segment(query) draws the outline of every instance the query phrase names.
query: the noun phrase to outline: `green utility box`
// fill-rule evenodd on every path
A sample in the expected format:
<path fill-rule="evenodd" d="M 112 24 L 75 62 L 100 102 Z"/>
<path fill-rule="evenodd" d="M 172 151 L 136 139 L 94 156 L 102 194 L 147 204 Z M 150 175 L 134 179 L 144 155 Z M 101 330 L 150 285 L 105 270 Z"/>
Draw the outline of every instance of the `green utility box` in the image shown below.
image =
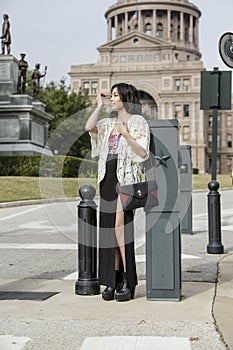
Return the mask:
<path fill-rule="evenodd" d="M 179 192 L 178 187 L 179 172 L 178 165 L 178 124 L 177 120 L 154 120 L 148 122 L 151 133 L 151 157 L 158 185 L 158 192 L 159 206 L 147 209 L 146 214 L 146 278 L 147 300 L 166 300 L 179 301 L 181 298 L 181 246 L 180 227 L 178 197 Z M 153 178 L 153 172 L 148 163 L 146 174 L 148 180 Z"/>
<path fill-rule="evenodd" d="M 192 172 L 191 149 L 191 145 L 181 145 L 180 148 L 180 188 L 179 201 L 180 205 L 179 206 L 181 226 L 181 230 L 182 234 L 188 234 L 192 235 L 192 178 Z"/>

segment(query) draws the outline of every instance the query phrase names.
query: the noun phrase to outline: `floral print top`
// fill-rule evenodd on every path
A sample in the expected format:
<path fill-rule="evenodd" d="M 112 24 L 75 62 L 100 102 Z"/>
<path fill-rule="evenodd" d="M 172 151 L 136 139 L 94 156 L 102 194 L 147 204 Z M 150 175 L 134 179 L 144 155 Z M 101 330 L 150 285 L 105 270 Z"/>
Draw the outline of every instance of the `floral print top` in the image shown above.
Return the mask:
<path fill-rule="evenodd" d="M 118 153 L 119 141 L 120 143 L 121 134 L 112 134 L 109 136 L 108 145 L 108 154 L 117 155 Z"/>
<path fill-rule="evenodd" d="M 143 170 L 143 163 L 149 156 L 150 134 L 148 123 L 146 121 L 141 115 L 133 115 L 128 121 L 128 132 L 137 142 L 140 145 L 147 151 L 147 158 L 142 158 L 136 154 L 123 136 L 120 137 L 118 148 L 117 173 L 117 177 L 120 185 L 136 183 L 140 181 Z M 106 163 L 108 155 L 108 142 L 116 121 L 116 118 L 105 118 L 97 122 L 98 133 L 94 133 L 90 132 L 92 149 L 92 157 L 99 157 L 98 164 L 98 184 L 102 181 L 105 175 L 106 169 Z"/>

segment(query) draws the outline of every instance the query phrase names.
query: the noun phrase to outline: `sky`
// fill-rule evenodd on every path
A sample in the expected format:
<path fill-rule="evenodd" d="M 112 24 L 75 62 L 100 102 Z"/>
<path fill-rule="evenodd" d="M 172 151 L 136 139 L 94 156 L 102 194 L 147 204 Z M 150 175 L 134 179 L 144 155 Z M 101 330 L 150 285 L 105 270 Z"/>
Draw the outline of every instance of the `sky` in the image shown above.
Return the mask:
<path fill-rule="evenodd" d="M 0 0 L 0 25 L 3 13 L 8 13 L 11 26 L 12 45 L 11 46 L 11 54 L 18 59 L 20 58 L 20 53 L 25 53 L 27 61 L 29 65 L 29 69 L 33 69 L 36 63 L 41 63 L 41 72 L 43 72 L 45 66 L 48 66 L 47 75 L 45 80 L 45 84 L 51 81 L 59 82 L 61 78 L 65 78 L 68 86 L 70 82 L 69 73 L 71 65 L 91 63 L 96 63 L 98 56 L 97 47 L 107 42 L 107 24 L 104 15 L 109 6 L 114 4 L 117 0 L 42 0 L 38 1 L 32 0 Z M 233 23 L 232 19 L 233 7 L 233 0 L 223 0 L 219 1 L 211 0 L 192 0 L 191 2 L 197 6 L 202 12 L 199 27 L 199 45 L 202 56 L 202 60 L 206 69 L 211 71 L 215 67 L 219 67 L 220 70 L 231 70 L 222 61 L 218 51 L 218 45 L 221 35 L 226 32 L 233 32 Z"/>

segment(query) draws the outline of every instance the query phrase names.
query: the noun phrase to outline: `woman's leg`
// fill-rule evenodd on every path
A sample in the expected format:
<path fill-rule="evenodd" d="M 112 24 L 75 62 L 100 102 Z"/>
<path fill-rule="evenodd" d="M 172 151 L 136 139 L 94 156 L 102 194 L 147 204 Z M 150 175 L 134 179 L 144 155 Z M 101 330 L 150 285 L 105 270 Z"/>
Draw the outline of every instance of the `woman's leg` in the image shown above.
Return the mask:
<path fill-rule="evenodd" d="M 115 250 L 115 271 L 119 271 L 120 269 L 120 263 L 121 259 L 120 252 L 118 247 L 116 247 Z"/>
<path fill-rule="evenodd" d="M 123 265 L 124 272 L 126 272 L 126 264 L 125 247 L 124 228 L 124 214 L 121 203 L 120 198 L 118 196 L 116 213 L 115 226 L 115 231 L 116 239 L 118 244 L 119 250 L 116 247 L 115 254 L 115 267 L 117 267 L 120 261 L 121 260 L 117 260 L 121 257 Z M 118 250 L 118 254 L 117 252 Z"/>
<path fill-rule="evenodd" d="M 129 279 L 131 271 L 128 271 L 128 266 L 135 265 L 134 254 L 131 253 L 129 257 L 129 251 L 126 249 L 130 247 L 133 248 L 133 242 L 127 242 L 127 238 L 125 236 L 127 229 L 125 225 L 125 215 L 123 211 L 119 197 L 118 196 L 117 207 L 115 225 L 115 232 L 116 238 L 119 248 L 120 256 L 123 264 L 123 268 L 124 272 L 122 274 L 121 281 L 116 289 L 115 295 L 116 301 L 128 301 L 134 298 L 135 283 L 131 288 L 129 283 Z M 126 253 L 128 260 L 130 256 L 130 262 L 126 260 Z M 136 283 L 136 276 L 135 277 L 135 281 Z M 126 232 L 125 233 L 125 228 L 126 228 Z M 116 259 L 115 262 L 116 264 Z M 136 271 L 135 274 L 136 275 Z"/>

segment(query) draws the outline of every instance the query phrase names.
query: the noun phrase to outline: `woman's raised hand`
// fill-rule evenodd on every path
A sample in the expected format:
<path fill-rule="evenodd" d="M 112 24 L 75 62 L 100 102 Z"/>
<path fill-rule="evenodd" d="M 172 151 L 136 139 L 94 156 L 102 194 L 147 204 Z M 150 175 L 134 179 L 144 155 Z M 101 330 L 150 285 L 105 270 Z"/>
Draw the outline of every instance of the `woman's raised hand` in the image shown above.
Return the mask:
<path fill-rule="evenodd" d="M 99 92 L 96 98 L 96 101 L 98 106 L 103 106 L 104 104 L 103 97 L 105 97 L 105 93 L 104 95 L 101 91 L 100 94 Z"/>
<path fill-rule="evenodd" d="M 85 126 L 85 130 L 88 131 L 96 132 L 98 131 L 96 127 L 97 122 L 100 114 L 101 112 L 102 106 L 104 105 L 103 98 L 104 96 L 105 98 L 105 94 L 99 92 L 96 98 L 97 106 L 91 115 L 88 119 Z"/>

